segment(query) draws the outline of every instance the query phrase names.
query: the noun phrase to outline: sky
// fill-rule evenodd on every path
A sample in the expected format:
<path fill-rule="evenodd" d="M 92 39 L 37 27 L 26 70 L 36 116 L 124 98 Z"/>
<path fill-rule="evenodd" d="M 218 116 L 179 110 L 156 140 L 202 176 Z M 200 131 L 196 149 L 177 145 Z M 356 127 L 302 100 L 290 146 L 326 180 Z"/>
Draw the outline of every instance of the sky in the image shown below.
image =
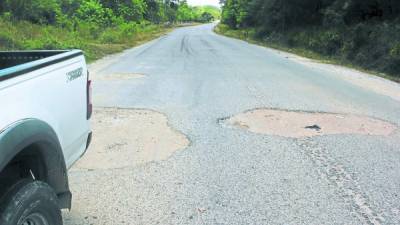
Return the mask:
<path fill-rule="evenodd" d="M 219 6 L 217 7 L 221 6 L 219 4 L 219 0 L 187 0 L 188 4 L 191 5 L 195 6 L 202 5 L 210 5 Z"/>

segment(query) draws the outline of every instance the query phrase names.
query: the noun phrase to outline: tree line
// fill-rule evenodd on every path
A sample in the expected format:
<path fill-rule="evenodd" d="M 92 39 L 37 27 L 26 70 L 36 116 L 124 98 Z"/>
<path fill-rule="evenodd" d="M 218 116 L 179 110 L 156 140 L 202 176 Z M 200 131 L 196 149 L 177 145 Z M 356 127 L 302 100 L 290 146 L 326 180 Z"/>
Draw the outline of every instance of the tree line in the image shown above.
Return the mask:
<path fill-rule="evenodd" d="M 108 54 L 115 53 L 163 35 L 167 32 L 176 24 L 191 22 L 209 22 L 220 17 L 220 9 L 210 6 L 192 7 L 184 0 L 0 0 L 0 50 L 72 49 L 83 49 L 88 60 L 94 60 Z"/>
<path fill-rule="evenodd" d="M 232 29 L 252 29 L 256 38 L 271 42 L 283 44 L 289 47 L 296 47 L 309 49 L 323 55 L 331 56 L 366 68 L 380 71 L 400 76 L 400 0 L 394 0 L 220 0 L 223 4 L 222 21 Z"/>
<path fill-rule="evenodd" d="M 9 19 L 28 21 L 38 24 L 58 24 L 65 25 L 69 23 L 76 23 L 83 22 L 94 23 L 100 26 L 109 26 L 126 22 L 137 22 L 146 21 L 157 24 L 167 22 L 190 22 L 194 21 L 199 22 L 209 22 L 215 18 L 215 12 L 219 10 L 208 7 L 193 7 L 188 5 L 186 0 L 2 0 L 0 3 L 0 13 L 8 15 Z"/>

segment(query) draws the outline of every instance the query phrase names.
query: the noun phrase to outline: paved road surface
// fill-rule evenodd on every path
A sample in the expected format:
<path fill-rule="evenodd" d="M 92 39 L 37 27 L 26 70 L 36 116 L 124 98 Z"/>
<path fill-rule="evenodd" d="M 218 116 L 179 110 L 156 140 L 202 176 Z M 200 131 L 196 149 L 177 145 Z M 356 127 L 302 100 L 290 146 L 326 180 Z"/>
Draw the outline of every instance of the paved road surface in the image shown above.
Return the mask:
<path fill-rule="evenodd" d="M 151 109 L 166 114 L 171 126 L 183 133 L 191 140 L 190 146 L 165 161 L 149 163 L 141 166 L 104 170 L 72 170 L 70 174 L 73 190 L 94 194 L 99 202 L 88 201 L 88 205 L 98 204 L 102 209 L 87 216 L 76 211 L 66 214 L 66 224 L 252 224 L 400 224 L 400 135 L 398 131 L 389 136 L 335 135 L 298 139 L 257 134 L 221 125 L 218 120 L 255 108 L 268 108 L 360 114 L 382 119 L 400 125 L 400 103 L 389 96 L 382 95 L 338 77 L 332 72 L 307 66 L 289 59 L 277 52 L 236 40 L 216 35 L 212 32 L 213 24 L 178 29 L 170 34 L 108 60 L 109 64 L 96 70 L 98 76 L 114 73 L 140 73 L 146 77 L 131 80 L 109 81 L 99 81 L 95 83 L 94 96 L 96 107 L 111 107 Z"/>

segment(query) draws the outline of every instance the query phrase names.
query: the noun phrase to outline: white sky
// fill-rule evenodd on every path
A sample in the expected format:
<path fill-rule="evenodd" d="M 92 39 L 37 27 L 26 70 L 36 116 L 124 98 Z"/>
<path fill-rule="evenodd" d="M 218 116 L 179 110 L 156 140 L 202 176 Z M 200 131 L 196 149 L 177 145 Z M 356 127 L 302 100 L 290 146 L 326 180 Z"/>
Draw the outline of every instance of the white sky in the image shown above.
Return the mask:
<path fill-rule="evenodd" d="M 221 6 L 219 4 L 219 0 L 187 0 L 188 4 L 191 5 L 195 6 L 202 5 L 210 5 L 219 6 L 217 7 Z"/>

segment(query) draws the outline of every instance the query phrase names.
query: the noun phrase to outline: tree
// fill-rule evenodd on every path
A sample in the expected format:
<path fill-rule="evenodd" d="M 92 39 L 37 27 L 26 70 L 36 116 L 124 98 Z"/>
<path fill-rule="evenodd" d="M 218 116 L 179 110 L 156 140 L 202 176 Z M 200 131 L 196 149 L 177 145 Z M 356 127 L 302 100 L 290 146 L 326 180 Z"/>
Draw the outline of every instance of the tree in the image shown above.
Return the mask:
<path fill-rule="evenodd" d="M 185 22 L 192 21 L 193 21 L 195 17 L 194 14 L 193 8 L 192 8 L 188 5 L 186 0 L 182 0 L 184 1 L 181 1 L 177 11 L 177 20 Z"/>
<path fill-rule="evenodd" d="M 77 10 L 76 15 L 77 18 L 84 21 L 102 26 L 108 26 L 112 24 L 115 17 L 112 10 L 108 8 L 104 8 L 102 4 L 97 0 L 85 0 L 87 1 L 83 1 L 79 9 Z"/>
<path fill-rule="evenodd" d="M 204 12 L 201 16 L 200 20 L 203 22 L 210 22 L 214 20 L 214 16 L 210 13 L 208 12 Z"/>
<path fill-rule="evenodd" d="M 163 15 L 162 17 L 161 9 L 159 1 L 155 0 L 145 0 L 146 6 L 147 6 L 147 10 L 145 11 L 144 16 L 145 19 L 154 23 L 160 23 L 162 20 Z"/>
<path fill-rule="evenodd" d="M 2 10 L 11 13 L 14 19 L 19 20 L 25 20 L 30 21 L 36 23 L 48 24 L 52 24 L 56 22 L 57 15 L 61 13 L 59 1 L 57 0 L 2 0 L 1 5 Z"/>
<path fill-rule="evenodd" d="M 246 26 L 249 19 L 249 8 L 250 2 L 246 0 L 226 0 L 224 6 L 223 5 L 222 18 L 223 22 L 230 26 L 232 28 L 237 28 Z"/>
<path fill-rule="evenodd" d="M 69 17 L 74 16 L 74 15 L 79 8 L 82 3 L 83 0 L 60 0 L 60 5 L 62 14 L 69 16 Z"/>
<path fill-rule="evenodd" d="M 142 0 L 101 0 L 100 3 L 102 4 L 104 8 L 108 8 L 112 10 L 115 15 L 122 18 L 126 21 L 139 21 L 143 20 L 144 15 L 147 9 L 146 1 Z"/>

